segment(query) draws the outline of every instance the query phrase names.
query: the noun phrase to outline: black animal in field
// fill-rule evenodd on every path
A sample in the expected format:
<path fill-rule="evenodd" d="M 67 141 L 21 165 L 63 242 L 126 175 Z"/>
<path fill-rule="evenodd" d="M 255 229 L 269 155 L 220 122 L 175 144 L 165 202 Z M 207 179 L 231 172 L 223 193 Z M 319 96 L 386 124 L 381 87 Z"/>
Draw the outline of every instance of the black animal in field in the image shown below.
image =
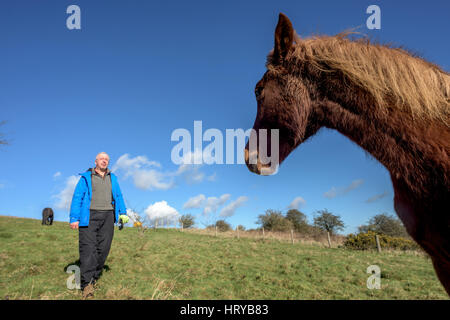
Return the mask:
<path fill-rule="evenodd" d="M 42 212 L 42 225 L 52 225 L 53 221 L 54 214 L 52 209 L 50 208 L 44 208 Z"/>

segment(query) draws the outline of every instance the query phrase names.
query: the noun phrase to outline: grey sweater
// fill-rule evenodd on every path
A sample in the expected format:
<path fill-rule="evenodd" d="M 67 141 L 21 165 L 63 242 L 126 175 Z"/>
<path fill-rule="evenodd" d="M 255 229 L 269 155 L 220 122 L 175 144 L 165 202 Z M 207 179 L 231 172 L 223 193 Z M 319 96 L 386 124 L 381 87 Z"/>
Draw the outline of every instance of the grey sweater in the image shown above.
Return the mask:
<path fill-rule="evenodd" d="M 108 168 L 107 171 L 103 177 L 97 173 L 96 173 L 94 168 L 91 168 L 92 188 L 92 197 L 90 207 L 91 210 L 113 210 L 114 208 L 112 204 L 112 192 L 110 172 Z"/>

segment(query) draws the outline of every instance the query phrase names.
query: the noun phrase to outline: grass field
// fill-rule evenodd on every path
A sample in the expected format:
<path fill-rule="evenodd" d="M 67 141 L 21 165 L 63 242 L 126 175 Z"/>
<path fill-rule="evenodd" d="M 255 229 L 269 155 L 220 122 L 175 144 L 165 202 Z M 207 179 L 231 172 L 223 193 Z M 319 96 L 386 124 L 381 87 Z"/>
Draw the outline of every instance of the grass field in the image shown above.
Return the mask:
<path fill-rule="evenodd" d="M 116 228 L 112 246 L 103 275 L 100 279 L 95 294 L 95 299 L 286 299 L 449 299 L 435 274 L 430 259 L 421 253 L 401 252 L 352 251 L 340 248 L 328 248 L 316 245 L 283 241 L 244 238 L 218 237 L 174 230 L 154 229 L 141 233 L 135 228 L 124 228 L 121 232 Z M 81 299 L 81 291 L 67 289 L 66 282 L 70 275 L 65 272 L 68 266 L 78 262 L 78 232 L 69 229 L 68 223 L 54 222 L 54 226 L 42 226 L 39 220 L 0 216 L 0 299 Z M 367 290 L 366 281 L 369 276 L 366 272 L 368 265 L 378 265 L 381 269 L 381 289 Z"/>

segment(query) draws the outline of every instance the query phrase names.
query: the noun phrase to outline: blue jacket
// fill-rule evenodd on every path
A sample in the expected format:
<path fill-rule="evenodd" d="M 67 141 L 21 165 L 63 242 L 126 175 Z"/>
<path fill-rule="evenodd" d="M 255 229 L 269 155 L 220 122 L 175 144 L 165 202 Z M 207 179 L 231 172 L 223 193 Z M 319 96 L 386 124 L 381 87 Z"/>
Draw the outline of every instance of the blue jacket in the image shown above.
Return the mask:
<path fill-rule="evenodd" d="M 81 177 L 78 182 L 73 195 L 70 211 L 70 224 L 79 220 L 79 226 L 89 226 L 90 208 L 92 194 L 91 171 L 89 170 L 83 173 L 80 173 Z M 114 208 L 115 216 L 115 224 L 119 219 L 119 215 L 126 215 L 126 209 L 120 188 L 116 176 L 112 173 L 110 173 L 111 178 L 112 196 L 113 199 L 112 204 Z"/>

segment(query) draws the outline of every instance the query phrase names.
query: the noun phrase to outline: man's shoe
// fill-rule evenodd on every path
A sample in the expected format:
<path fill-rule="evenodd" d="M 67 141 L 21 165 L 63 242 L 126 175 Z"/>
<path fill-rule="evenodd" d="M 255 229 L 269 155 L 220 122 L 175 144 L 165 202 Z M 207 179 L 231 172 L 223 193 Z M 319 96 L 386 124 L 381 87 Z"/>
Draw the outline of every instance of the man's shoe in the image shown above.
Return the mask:
<path fill-rule="evenodd" d="M 87 299 L 88 298 L 93 297 L 94 289 L 94 287 L 92 283 L 90 283 L 83 289 L 83 293 L 82 295 L 83 299 Z"/>

